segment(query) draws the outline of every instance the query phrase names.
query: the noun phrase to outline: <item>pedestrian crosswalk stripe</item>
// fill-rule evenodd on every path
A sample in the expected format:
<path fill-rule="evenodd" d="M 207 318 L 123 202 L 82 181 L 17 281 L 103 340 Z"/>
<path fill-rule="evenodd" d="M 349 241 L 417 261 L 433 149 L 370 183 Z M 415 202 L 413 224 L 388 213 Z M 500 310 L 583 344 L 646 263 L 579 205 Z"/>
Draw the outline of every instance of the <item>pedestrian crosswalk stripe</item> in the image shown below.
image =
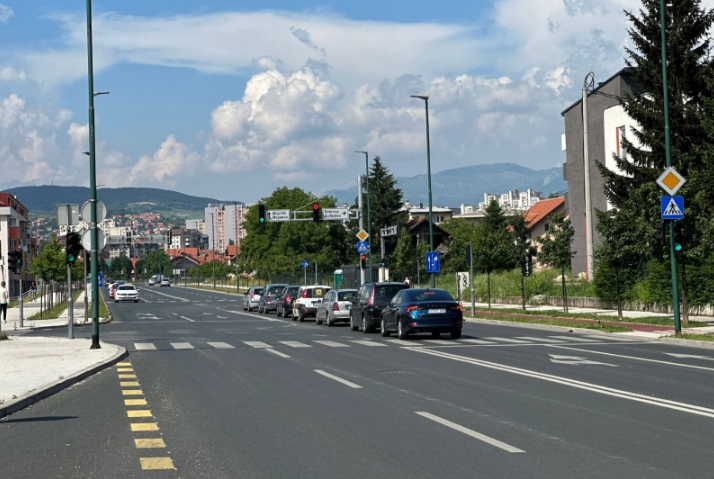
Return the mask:
<path fill-rule="evenodd" d="M 321 340 L 314 340 L 313 342 L 327 346 L 332 347 L 349 347 L 351 346 L 345 344 L 333 341 Z"/>
<path fill-rule="evenodd" d="M 605 340 L 620 341 L 624 341 L 631 342 L 633 338 L 622 337 L 610 336 L 605 337 L 597 335 L 585 335 L 585 337 L 591 338 L 594 340 Z"/>
<path fill-rule="evenodd" d="M 217 349 L 235 349 L 235 347 L 227 343 L 223 342 L 207 342 L 207 344 Z"/>
<path fill-rule="evenodd" d="M 152 343 L 135 343 L 134 345 L 137 351 L 138 350 L 156 350 L 156 346 Z"/>
<path fill-rule="evenodd" d="M 254 348 L 272 348 L 272 346 L 271 346 L 266 343 L 259 341 L 244 341 L 245 344 Z"/>
<path fill-rule="evenodd" d="M 131 410 L 127 411 L 127 413 L 128 418 L 149 417 L 153 417 L 153 416 L 150 410 Z"/>
<path fill-rule="evenodd" d="M 367 346 L 388 346 L 385 344 L 381 344 L 383 343 L 369 341 L 363 340 L 353 340 L 350 342 Z"/>
<path fill-rule="evenodd" d="M 180 342 L 176 343 L 170 343 L 173 348 L 179 350 L 190 349 L 194 349 L 194 346 L 187 342 Z"/>
<path fill-rule="evenodd" d="M 306 344 L 296 341 L 278 341 L 282 344 L 295 348 L 310 348 L 313 346 Z"/>
<path fill-rule="evenodd" d="M 521 339 L 531 341 L 547 343 L 561 343 L 565 341 L 561 340 L 551 339 L 539 337 L 517 337 L 517 339 Z"/>
<path fill-rule="evenodd" d="M 412 345 L 410 342 L 402 340 L 396 339 L 387 339 L 386 342 L 402 345 Z"/>
<path fill-rule="evenodd" d="M 528 341 L 521 340 L 509 338 L 495 337 L 488 337 L 487 339 L 494 341 L 510 343 L 519 343 L 521 344 L 528 343 Z"/>
<path fill-rule="evenodd" d="M 135 440 L 135 448 L 165 448 L 166 444 L 162 438 L 139 438 Z"/>
<path fill-rule="evenodd" d="M 550 338 L 568 340 L 568 341 L 585 342 L 594 342 L 597 340 L 592 339 L 588 339 L 580 337 L 568 336 L 549 336 Z"/>
<path fill-rule="evenodd" d="M 171 457 L 152 457 L 150 458 L 140 458 L 140 462 L 143 470 L 164 470 L 168 469 L 173 470 L 175 469 Z"/>
<path fill-rule="evenodd" d="M 481 339 L 463 339 L 460 341 L 473 344 L 494 344 L 494 342 Z"/>
<path fill-rule="evenodd" d="M 433 344 L 439 344 L 450 345 L 459 344 L 455 341 L 451 340 L 428 339 L 422 341 Z"/>

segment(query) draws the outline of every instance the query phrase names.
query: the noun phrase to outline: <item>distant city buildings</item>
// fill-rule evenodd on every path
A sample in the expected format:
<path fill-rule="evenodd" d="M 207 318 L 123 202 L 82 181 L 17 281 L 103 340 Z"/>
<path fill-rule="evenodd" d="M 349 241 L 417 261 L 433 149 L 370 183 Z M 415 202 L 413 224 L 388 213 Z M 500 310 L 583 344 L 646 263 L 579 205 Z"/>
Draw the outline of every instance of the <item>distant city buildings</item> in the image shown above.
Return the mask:
<path fill-rule="evenodd" d="M 247 211 L 246 207 L 243 203 L 222 204 L 209 204 L 205 209 L 205 230 L 208 237 L 209 247 L 218 251 L 226 252 L 228 245 L 240 245 L 241 239 L 245 237 L 245 231 L 243 225 Z"/>
<path fill-rule="evenodd" d="M 21 277 L 19 273 L 10 273 L 8 266 L 8 252 L 24 248 L 26 259 L 32 258 L 35 254 L 37 249 L 37 242 L 29 237 L 29 211 L 14 195 L 0 192 L 0 259 L 2 260 L 0 268 L 0 280 L 5 281 L 11 296 L 15 297 L 19 295 Z M 24 261 L 22 268 L 29 272 L 29 261 Z"/>

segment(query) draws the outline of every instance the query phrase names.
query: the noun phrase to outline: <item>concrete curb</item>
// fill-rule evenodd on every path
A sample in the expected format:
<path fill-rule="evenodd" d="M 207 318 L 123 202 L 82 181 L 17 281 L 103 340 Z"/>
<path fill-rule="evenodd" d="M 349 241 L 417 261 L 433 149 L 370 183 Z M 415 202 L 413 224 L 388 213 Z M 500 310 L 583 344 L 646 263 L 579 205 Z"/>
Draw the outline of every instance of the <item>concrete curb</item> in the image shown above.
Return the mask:
<path fill-rule="evenodd" d="M 658 338 L 655 341 L 667 344 L 671 344 L 690 347 L 694 348 L 707 349 L 714 349 L 714 342 L 696 340 L 682 339 L 666 337 Z"/>
<path fill-rule="evenodd" d="M 539 329 L 563 332 L 571 332 L 585 334 L 617 335 L 619 333 L 609 333 L 592 329 L 540 324 L 524 322 L 515 322 L 498 320 L 475 318 L 463 318 L 468 322 L 472 323 L 477 322 L 489 324 L 501 325 L 511 327 L 523 327 L 533 329 Z M 632 341 L 653 341 L 649 338 L 637 337 L 633 337 Z"/>
<path fill-rule="evenodd" d="M 67 378 L 56 381 L 38 390 L 33 391 L 25 395 L 0 406 L 0 418 L 10 415 L 44 399 L 61 391 L 85 379 L 94 374 L 107 368 L 128 357 L 128 352 L 122 347 L 113 356 L 101 363 L 96 364 L 78 372 Z"/>
<path fill-rule="evenodd" d="M 16 331 L 25 331 L 29 332 L 31 331 L 44 329 L 67 328 L 69 324 L 62 324 L 60 325 L 39 325 L 32 327 L 24 327 L 23 329 L 19 329 Z M 100 318 L 99 324 L 107 324 L 113 321 L 112 315 L 108 318 Z M 79 323 L 75 323 L 74 326 L 77 327 L 91 326 L 92 322 Z M 41 320 L 35 320 L 38 321 L 43 321 Z"/>

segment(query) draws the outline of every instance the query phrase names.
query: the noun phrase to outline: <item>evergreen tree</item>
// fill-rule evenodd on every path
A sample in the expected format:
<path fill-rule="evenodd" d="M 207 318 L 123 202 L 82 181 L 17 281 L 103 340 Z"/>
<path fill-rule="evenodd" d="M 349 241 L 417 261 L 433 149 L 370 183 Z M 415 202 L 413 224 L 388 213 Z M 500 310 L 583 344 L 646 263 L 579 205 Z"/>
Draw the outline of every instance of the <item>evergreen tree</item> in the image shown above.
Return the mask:
<path fill-rule="evenodd" d="M 576 253 L 572 251 L 572 244 L 574 233 L 570 220 L 565 213 L 558 213 L 551 216 L 551 224 L 548 233 L 543 237 L 538 240 L 541 246 L 538 256 L 541 263 L 561 270 L 561 277 L 563 304 L 564 312 L 568 313 L 567 296 L 567 290 L 565 276 L 566 268 L 570 268 L 572 256 Z"/>
<path fill-rule="evenodd" d="M 442 272 L 453 273 L 469 271 L 469 267 L 468 260 L 466 256 L 466 249 L 469 243 L 476 243 L 478 232 L 478 228 L 475 224 L 460 218 L 445 221 L 440 226 L 450 233 L 448 244 L 449 251 L 444 255 L 442 263 Z"/>
<path fill-rule="evenodd" d="M 521 266 L 521 285 L 522 309 L 526 311 L 525 278 L 525 273 L 524 269 L 527 256 L 536 256 L 537 250 L 532 243 L 531 236 L 531 228 L 526 224 L 525 217 L 521 215 L 517 215 L 510 219 L 509 223 L 513 238 L 512 255 L 512 261 L 515 266 Z"/>
<path fill-rule="evenodd" d="M 484 218 L 478 226 L 476 241 L 474 245 L 474 270 L 487 273 L 487 291 L 489 307 L 491 307 L 491 285 L 490 281 L 492 272 L 509 269 L 513 266 L 512 241 L 511 235 L 508 231 L 506 218 L 497 202 L 492 201 L 486 209 Z"/>

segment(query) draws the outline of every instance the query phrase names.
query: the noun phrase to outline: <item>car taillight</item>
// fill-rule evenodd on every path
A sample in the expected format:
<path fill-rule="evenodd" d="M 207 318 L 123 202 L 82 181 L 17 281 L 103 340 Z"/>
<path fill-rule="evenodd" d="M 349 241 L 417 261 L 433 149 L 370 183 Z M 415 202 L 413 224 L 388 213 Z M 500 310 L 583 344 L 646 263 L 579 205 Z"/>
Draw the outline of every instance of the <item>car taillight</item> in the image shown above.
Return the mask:
<path fill-rule="evenodd" d="M 406 311 L 408 313 L 414 311 L 420 310 L 423 309 L 419 306 L 409 306 Z"/>
<path fill-rule="evenodd" d="M 251 300 L 254 299 L 255 293 L 251 293 L 251 297 L 250 298 Z"/>
<path fill-rule="evenodd" d="M 286 296 L 285 301 L 285 302 L 289 304 L 292 301 L 290 296 Z"/>
<path fill-rule="evenodd" d="M 463 311 L 463 309 L 461 305 L 457 305 L 451 309 L 455 309 L 460 311 Z"/>
<path fill-rule="evenodd" d="M 333 303 L 332 311 L 339 311 L 339 306 L 337 302 Z"/>
<path fill-rule="evenodd" d="M 371 290 L 370 296 L 367 302 L 367 306 L 373 306 L 374 304 L 374 297 L 376 288 L 375 288 Z"/>
<path fill-rule="evenodd" d="M 266 303 L 271 303 L 272 301 L 271 297 L 269 296 L 267 296 L 266 301 Z"/>

